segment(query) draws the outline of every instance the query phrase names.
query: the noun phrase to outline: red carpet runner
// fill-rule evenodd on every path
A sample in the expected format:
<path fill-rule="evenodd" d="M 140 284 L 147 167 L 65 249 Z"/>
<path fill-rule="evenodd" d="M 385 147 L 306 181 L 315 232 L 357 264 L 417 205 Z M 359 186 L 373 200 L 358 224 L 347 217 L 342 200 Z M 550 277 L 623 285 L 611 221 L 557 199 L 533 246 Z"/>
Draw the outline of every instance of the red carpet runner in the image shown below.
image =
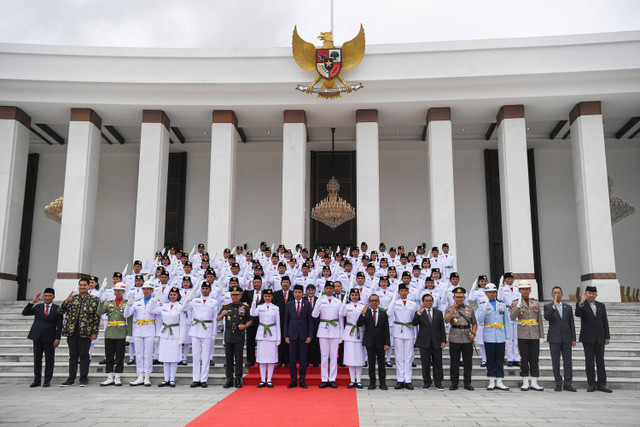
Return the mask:
<path fill-rule="evenodd" d="M 312 427 L 316 426 L 329 427 L 359 426 L 359 422 L 356 389 L 347 389 L 346 385 L 350 382 L 347 368 L 339 368 L 337 380 L 338 389 L 319 389 L 320 368 L 309 368 L 307 374 L 308 389 L 294 388 L 285 388 L 290 383 L 289 368 L 276 368 L 272 380 L 274 389 L 256 387 L 260 380 L 258 367 L 252 367 L 244 378 L 244 387 L 235 391 L 190 423 L 189 427 L 226 425 L 241 426 L 265 426 L 276 425 L 280 427 Z M 329 411 L 324 410 L 320 412 L 318 404 L 324 402 L 336 402 Z M 305 408 L 309 410 L 303 421 L 296 415 L 296 408 Z M 291 408 L 292 412 L 282 411 L 286 407 Z"/>

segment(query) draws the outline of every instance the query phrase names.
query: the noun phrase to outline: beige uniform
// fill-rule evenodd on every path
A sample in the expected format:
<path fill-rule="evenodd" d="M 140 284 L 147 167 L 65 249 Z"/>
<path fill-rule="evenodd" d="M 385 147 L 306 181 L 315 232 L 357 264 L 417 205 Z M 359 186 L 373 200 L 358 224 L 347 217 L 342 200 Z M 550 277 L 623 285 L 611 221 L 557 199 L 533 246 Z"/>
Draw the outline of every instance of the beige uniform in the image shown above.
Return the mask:
<path fill-rule="evenodd" d="M 534 378 L 539 377 L 539 358 L 540 338 L 544 338 L 543 324 L 542 322 L 543 308 L 539 302 L 533 298 L 529 298 L 528 304 L 522 300 L 522 307 L 517 307 L 519 300 L 513 301 L 509 319 L 518 321 L 517 331 L 518 343 L 518 349 L 521 357 L 520 370 L 520 375 L 525 378 L 530 376 Z"/>

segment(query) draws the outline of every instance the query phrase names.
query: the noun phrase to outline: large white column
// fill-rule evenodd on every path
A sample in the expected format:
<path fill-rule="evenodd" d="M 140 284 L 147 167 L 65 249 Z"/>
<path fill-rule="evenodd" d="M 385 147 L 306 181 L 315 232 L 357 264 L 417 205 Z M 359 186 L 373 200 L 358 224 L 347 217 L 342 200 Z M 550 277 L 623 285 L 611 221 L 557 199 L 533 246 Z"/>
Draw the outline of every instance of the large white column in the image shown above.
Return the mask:
<path fill-rule="evenodd" d="M 430 233 L 432 246 L 441 246 L 444 242 L 448 243 L 452 254 L 456 255 L 456 229 L 453 163 L 452 142 L 452 128 L 450 107 L 432 108 L 428 110 L 427 121 L 428 163 L 427 165 L 429 181 L 428 185 L 430 213 Z"/>
<path fill-rule="evenodd" d="M 208 239 L 207 248 L 210 254 L 222 254 L 223 250 L 233 244 L 233 240 L 236 174 L 236 159 L 237 143 L 239 138 L 237 130 L 237 117 L 233 111 L 225 110 L 214 110 L 213 115 L 211 134 L 211 156 L 209 202 Z"/>
<path fill-rule="evenodd" d="M 94 110 L 83 108 L 72 108 L 70 120 L 65 172 L 64 199 L 59 246 L 57 277 L 54 285 L 57 299 L 63 299 L 76 287 L 78 278 L 90 276 L 91 257 L 93 246 L 93 234 L 95 219 L 102 120 Z"/>
<path fill-rule="evenodd" d="M 499 165 L 503 242 L 504 264 L 505 271 L 511 271 L 517 279 L 530 281 L 532 288 L 532 296 L 537 298 L 538 289 L 534 271 L 534 259 L 528 169 L 526 129 L 523 105 L 511 105 L 501 107 L 497 119 L 498 151 Z"/>
<path fill-rule="evenodd" d="M 306 114 L 304 110 L 284 110 L 283 141 L 282 189 L 281 243 L 292 249 L 298 242 L 304 246 L 308 245 L 306 233 L 307 225 L 307 214 L 306 195 L 308 191 L 307 156 L 307 141 Z"/>
<path fill-rule="evenodd" d="M 142 116 L 140 151 L 137 194 L 134 251 L 134 259 L 144 260 L 148 257 L 153 258 L 155 251 L 161 250 L 164 244 L 168 163 L 169 152 L 170 122 L 168 116 L 162 110 L 144 110 Z"/>
<path fill-rule="evenodd" d="M 599 301 L 621 302 L 619 283 L 616 276 L 615 257 L 609 200 L 606 158 L 601 103 L 597 102 L 582 102 L 577 104 L 570 113 L 572 158 L 580 250 L 581 281 L 583 288 L 589 285 L 597 287 Z"/>
<path fill-rule="evenodd" d="M 16 107 L 10 107 L 0 106 L 0 161 L 0 301 L 15 301 L 17 297 L 17 269 L 25 187 L 31 119 L 25 112 Z"/>
<path fill-rule="evenodd" d="M 358 243 L 365 241 L 371 247 L 377 247 L 380 242 L 381 227 L 380 220 L 380 183 L 379 160 L 378 113 L 375 109 L 356 111 L 356 169 L 357 201 L 356 211 L 357 227 L 357 239 Z"/>

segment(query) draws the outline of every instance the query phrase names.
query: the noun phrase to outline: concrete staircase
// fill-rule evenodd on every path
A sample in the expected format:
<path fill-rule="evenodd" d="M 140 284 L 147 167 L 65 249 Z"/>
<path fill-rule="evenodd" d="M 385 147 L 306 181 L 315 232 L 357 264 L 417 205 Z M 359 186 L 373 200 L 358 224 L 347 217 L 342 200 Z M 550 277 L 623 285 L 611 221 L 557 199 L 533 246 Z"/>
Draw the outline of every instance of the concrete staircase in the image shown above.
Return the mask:
<path fill-rule="evenodd" d="M 605 354 L 609 386 L 614 389 L 640 390 L 640 303 L 607 303 L 611 334 L 611 344 L 607 346 Z M 0 303 L 0 383 L 17 383 L 28 384 L 32 379 L 33 365 L 32 342 L 26 338 L 33 318 L 22 316 L 21 312 L 27 302 Z M 215 366 L 211 368 L 209 385 L 221 385 L 225 379 L 224 354 L 220 333 L 214 353 Z M 579 342 L 573 352 L 574 386 L 580 389 L 586 389 L 586 378 L 582 346 Z M 544 342 L 541 346 L 540 367 L 541 372 L 540 383 L 547 388 L 553 388 L 553 378 L 548 344 Z M 56 353 L 56 365 L 53 384 L 60 383 L 67 377 L 68 349 L 64 337 Z M 101 336 L 94 350 L 90 371 L 91 382 L 95 384 L 104 379 L 104 365 L 97 364 L 104 356 L 104 342 Z M 480 357 L 474 355 L 474 368 L 473 372 L 474 384 L 479 387 L 485 385 L 486 375 L 485 369 L 479 367 Z M 505 366 L 505 383 L 511 387 L 518 387 L 520 382 L 519 367 L 510 368 Z M 191 384 L 191 357 L 188 366 L 178 366 L 177 380 L 178 384 Z M 414 386 L 422 386 L 419 353 L 416 349 L 416 365 L 413 374 Z M 126 365 L 123 377 L 126 382 L 135 379 L 135 365 Z M 156 365 L 153 370 L 152 383 L 157 384 L 163 380 L 162 366 Z M 444 348 L 444 358 L 445 384 L 448 384 L 448 369 L 449 363 L 448 348 Z M 388 383 L 395 384 L 395 367 L 387 369 Z M 368 383 L 366 367 L 363 376 L 363 385 Z M 579 335 L 580 322 L 577 318 L 576 327 Z M 128 357 L 128 346 L 127 351 L 125 361 Z"/>

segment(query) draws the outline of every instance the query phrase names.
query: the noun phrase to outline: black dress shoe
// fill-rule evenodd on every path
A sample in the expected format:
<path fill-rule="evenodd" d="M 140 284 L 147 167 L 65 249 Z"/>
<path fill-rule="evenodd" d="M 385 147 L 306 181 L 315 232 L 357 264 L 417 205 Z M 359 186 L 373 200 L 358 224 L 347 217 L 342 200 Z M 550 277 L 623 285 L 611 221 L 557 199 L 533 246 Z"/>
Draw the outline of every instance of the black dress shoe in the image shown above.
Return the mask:
<path fill-rule="evenodd" d="M 587 391 L 588 392 L 595 392 L 596 388 L 595 386 L 590 386 L 592 385 L 588 386 Z"/>
<path fill-rule="evenodd" d="M 207 382 L 201 382 L 200 384 L 201 388 L 208 388 L 208 386 Z"/>
<path fill-rule="evenodd" d="M 480 367 L 486 367 L 487 366 L 486 362 L 483 361 L 483 363 L 482 361 Z"/>
<path fill-rule="evenodd" d="M 306 382 L 302 381 L 300 381 L 300 382 L 300 387 L 305 389 L 309 387 L 307 385 Z"/>
<path fill-rule="evenodd" d="M 513 366 L 520 367 L 520 362 L 518 361 L 514 361 L 513 364 Z"/>
<path fill-rule="evenodd" d="M 201 386 L 201 382 L 194 381 L 190 386 L 190 388 L 196 388 Z"/>
<path fill-rule="evenodd" d="M 388 390 L 388 388 L 386 384 L 385 383 L 381 383 L 379 388 L 384 391 L 384 390 Z"/>
<path fill-rule="evenodd" d="M 417 367 L 417 364 L 415 362 L 412 362 L 412 367 L 415 367 L 413 368 Z"/>
<path fill-rule="evenodd" d="M 437 383 L 436 382 L 435 387 L 438 391 L 444 391 L 444 386 L 443 388 L 442 384 Z"/>
<path fill-rule="evenodd" d="M 456 390 L 458 389 L 458 385 L 454 384 L 452 384 L 449 386 L 449 390 Z"/>
<path fill-rule="evenodd" d="M 394 388 L 395 389 L 397 390 L 405 388 L 404 387 L 404 383 L 400 382 L 397 382 L 397 383 Z"/>
<path fill-rule="evenodd" d="M 337 384 L 333 381 L 331 381 L 330 383 L 329 381 L 329 386 L 332 388 L 336 389 L 337 388 Z"/>
<path fill-rule="evenodd" d="M 431 384 L 424 384 L 422 387 L 423 390 L 428 390 L 431 386 Z"/>
<path fill-rule="evenodd" d="M 264 382 L 260 382 L 257 386 L 257 388 L 262 388 L 266 387 L 266 383 Z"/>
<path fill-rule="evenodd" d="M 571 385 L 566 385 L 563 387 L 565 391 L 576 392 L 578 391 Z"/>
<path fill-rule="evenodd" d="M 355 388 L 356 384 L 353 382 L 352 382 L 346 387 L 349 388 Z"/>
<path fill-rule="evenodd" d="M 211 359 L 209 365 L 211 366 L 215 366 L 215 362 L 212 360 Z"/>
<path fill-rule="evenodd" d="M 414 385 L 413 387 L 412 383 L 406 383 L 405 386 L 406 389 L 410 390 L 414 390 Z"/>
<path fill-rule="evenodd" d="M 41 386 L 41 382 L 39 381 L 34 381 L 30 384 L 30 388 L 38 387 Z"/>
<path fill-rule="evenodd" d="M 185 366 L 189 364 L 188 363 L 186 360 L 183 360 L 181 361 L 177 364 Z"/>
<path fill-rule="evenodd" d="M 170 381 L 169 384 L 170 387 L 174 388 L 176 385 L 177 384 L 173 381 Z"/>
<path fill-rule="evenodd" d="M 368 367 L 368 362 L 365 362 L 364 367 Z"/>
<path fill-rule="evenodd" d="M 75 381 L 70 379 L 68 379 L 59 386 L 64 387 L 65 387 L 74 385 Z"/>
<path fill-rule="evenodd" d="M 158 359 L 154 359 L 153 361 L 153 365 L 160 365 L 161 363 Z"/>
<path fill-rule="evenodd" d="M 274 387 L 272 383 L 273 382 L 267 382 L 267 386 L 268 388 L 272 388 Z"/>
<path fill-rule="evenodd" d="M 508 367 L 513 367 L 514 365 L 512 361 L 508 361 L 507 364 Z"/>
<path fill-rule="evenodd" d="M 132 359 L 131 361 L 130 359 L 127 363 L 127 365 L 134 365 L 136 363 L 135 360 L 136 359 Z"/>
<path fill-rule="evenodd" d="M 242 379 L 236 379 L 235 382 L 235 387 L 238 388 L 242 388 L 243 386 L 243 384 Z"/>
<path fill-rule="evenodd" d="M 471 385 L 465 385 L 464 388 L 465 390 L 474 391 L 474 387 Z"/>
<path fill-rule="evenodd" d="M 104 358 L 98 363 L 101 365 L 106 365 L 106 358 Z"/>
<path fill-rule="evenodd" d="M 386 367 L 391 367 L 393 366 L 391 362 L 388 361 L 385 363 Z"/>
<path fill-rule="evenodd" d="M 328 382 L 322 382 L 319 384 L 319 388 L 322 388 L 320 389 L 328 387 Z"/>
<path fill-rule="evenodd" d="M 162 383 L 158 384 L 158 387 L 165 387 L 169 385 L 169 382 L 167 381 L 163 381 Z"/>
<path fill-rule="evenodd" d="M 279 368 L 280 368 L 284 365 L 281 363 L 277 363 L 276 367 Z"/>
<path fill-rule="evenodd" d="M 363 385 L 359 382 L 357 383 L 356 384 L 356 388 L 361 389 L 363 389 Z"/>
<path fill-rule="evenodd" d="M 223 388 L 231 388 L 233 385 L 233 380 L 227 380 L 223 386 Z"/>
<path fill-rule="evenodd" d="M 43 387 L 50 387 L 50 383 L 49 381 L 45 381 L 43 384 Z"/>
<path fill-rule="evenodd" d="M 558 385 L 556 385 L 554 389 L 555 392 L 561 392 L 562 390 L 562 386 Z"/>
<path fill-rule="evenodd" d="M 297 387 L 297 383 L 294 381 L 293 381 L 286 387 L 289 388 L 293 388 Z"/>
<path fill-rule="evenodd" d="M 597 389 L 599 391 L 607 393 L 612 393 L 612 390 L 607 388 L 604 386 L 598 386 Z"/>
<path fill-rule="evenodd" d="M 375 390 L 376 388 L 375 384 L 371 383 L 368 387 L 368 390 Z"/>
<path fill-rule="evenodd" d="M 88 386 L 88 380 L 81 380 L 79 381 L 79 385 L 80 387 L 84 387 Z"/>

